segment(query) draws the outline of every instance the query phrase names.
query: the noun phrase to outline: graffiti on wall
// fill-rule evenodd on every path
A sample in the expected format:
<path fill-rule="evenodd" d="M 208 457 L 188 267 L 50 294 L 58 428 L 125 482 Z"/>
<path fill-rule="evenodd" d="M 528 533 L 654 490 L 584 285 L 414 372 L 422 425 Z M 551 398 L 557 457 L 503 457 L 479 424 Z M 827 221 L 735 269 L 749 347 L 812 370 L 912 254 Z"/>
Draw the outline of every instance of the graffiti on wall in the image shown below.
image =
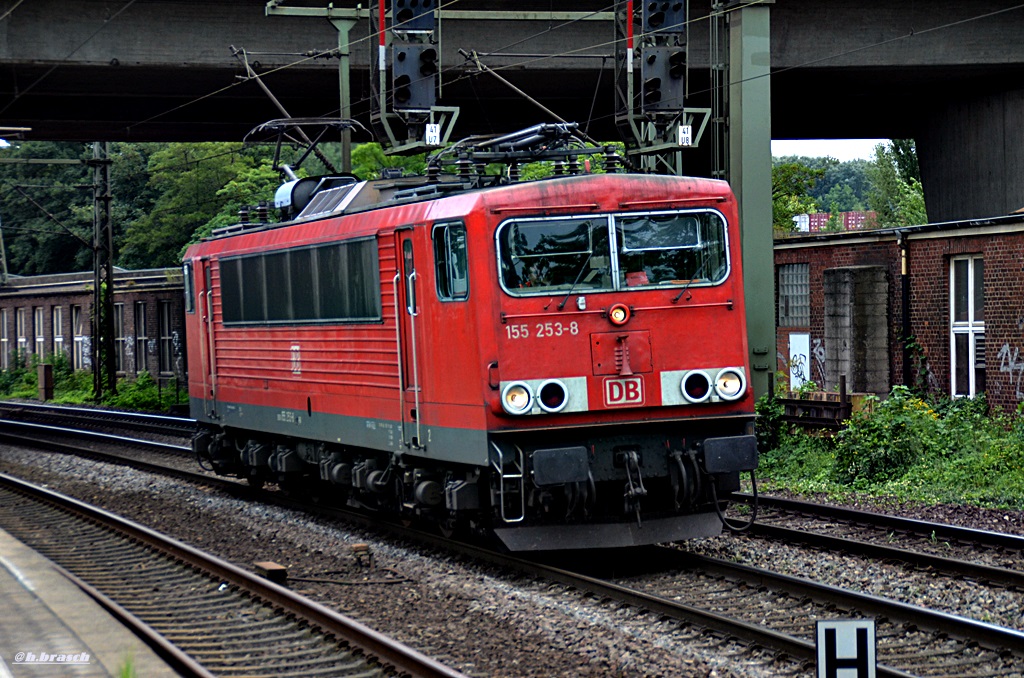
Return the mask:
<path fill-rule="evenodd" d="M 1022 391 L 1022 381 L 1024 381 L 1024 360 L 1021 360 L 1020 351 L 1018 347 L 1011 347 L 1009 343 L 1004 343 L 998 353 L 998 357 L 1000 362 L 999 369 L 1000 373 L 1009 375 L 1008 377 L 1010 385 L 1015 391 L 1015 396 L 1018 401 L 1024 400 L 1024 391 Z"/>
<path fill-rule="evenodd" d="M 818 383 L 822 385 L 826 384 L 825 369 L 826 354 L 823 339 L 814 339 L 812 343 L 812 356 L 816 364 L 818 376 Z"/>

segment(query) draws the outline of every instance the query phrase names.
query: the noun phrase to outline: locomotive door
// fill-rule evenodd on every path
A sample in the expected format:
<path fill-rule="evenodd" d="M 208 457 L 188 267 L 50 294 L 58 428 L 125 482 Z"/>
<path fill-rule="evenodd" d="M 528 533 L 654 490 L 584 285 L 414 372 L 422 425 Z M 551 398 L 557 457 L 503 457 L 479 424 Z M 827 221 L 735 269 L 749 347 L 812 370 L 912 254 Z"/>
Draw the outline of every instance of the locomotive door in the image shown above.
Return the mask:
<path fill-rule="evenodd" d="M 413 252 L 413 243 L 410 230 L 397 233 L 397 272 L 394 279 L 396 316 L 396 337 L 398 348 L 400 381 L 401 437 L 403 445 L 414 448 L 423 448 L 419 423 L 421 390 L 417 346 L 417 321 L 419 313 L 417 292 L 418 280 Z"/>
<path fill-rule="evenodd" d="M 206 415 L 212 419 L 217 417 L 216 401 L 217 397 L 217 375 L 215 358 L 212 272 L 213 264 L 209 258 L 198 259 L 196 268 L 197 306 L 199 325 L 200 350 L 204 391 L 204 407 Z"/>

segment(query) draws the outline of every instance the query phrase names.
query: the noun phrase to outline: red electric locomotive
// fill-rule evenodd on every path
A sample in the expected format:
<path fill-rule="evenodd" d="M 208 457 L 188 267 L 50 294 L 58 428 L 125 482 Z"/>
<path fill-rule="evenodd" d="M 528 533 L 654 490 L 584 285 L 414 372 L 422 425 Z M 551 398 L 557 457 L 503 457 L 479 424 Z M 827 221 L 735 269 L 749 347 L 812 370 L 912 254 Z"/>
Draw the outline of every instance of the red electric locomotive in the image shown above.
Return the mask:
<path fill-rule="evenodd" d="M 755 470 L 756 462 L 736 201 L 727 184 L 716 180 L 610 172 L 514 182 L 518 160 L 562 156 L 576 170 L 581 153 L 565 126 L 557 125 L 452 148 L 441 155 L 458 173 L 363 181 L 348 176 L 291 181 L 278 192 L 278 205 L 293 215 L 283 223 L 241 224 L 191 247 L 185 257 L 191 412 L 201 426 L 195 451 L 219 472 L 295 488 L 311 483 L 351 504 L 493 534 L 512 550 L 624 546 L 707 536 L 721 531 L 719 495 L 738 488 L 740 472 Z M 512 165 L 504 176 L 478 175 L 476 168 L 503 158 Z"/>

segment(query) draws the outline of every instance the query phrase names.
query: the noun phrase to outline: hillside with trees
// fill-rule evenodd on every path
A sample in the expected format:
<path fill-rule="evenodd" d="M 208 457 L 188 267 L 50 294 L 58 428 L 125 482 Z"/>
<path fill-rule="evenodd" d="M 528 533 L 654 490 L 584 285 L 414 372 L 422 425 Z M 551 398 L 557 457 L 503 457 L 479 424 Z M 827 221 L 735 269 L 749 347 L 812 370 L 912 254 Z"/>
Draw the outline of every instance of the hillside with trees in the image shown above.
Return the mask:
<path fill-rule="evenodd" d="M 114 143 L 110 145 L 114 241 L 117 266 L 135 269 L 178 265 L 184 246 L 220 226 L 236 223 L 239 207 L 272 200 L 281 176 L 272 168 L 273 146 L 230 143 Z M 92 145 L 80 143 L 22 142 L 0 150 L 0 157 L 9 161 L 0 165 L 0 220 L 9 273 L 25 275 L 89 270 L 92 266 L 93 178 L 88 162 L 92 157 Z M 859 160 L 841 163 L 831 158 L 786 157 L 773 159 L 773 222 L 779 232 L 793 231 L 792 216 L 810 212 L 876 211 L 878 226 L 920 224 L 927 221 L 913 142 L 896 141 L 877 148 L 875 161 Z M 423 170 L 423 157 L 386 156 L 378 144 L 360 144 L 353 151 L 354 174 L 364 179 L 378 178 L 385 167 L 399 167 L 410 173 Z M 338 144 L 322 146 L 327 158 L 340 166 Z M 546 167 L 524 167 L 526 178 L 543 177 Z M 326 171 L 316 160 L 303 170 L 315 175 Z M 42 160 L 57 160 L 64 164 L 48 164 Z"/>

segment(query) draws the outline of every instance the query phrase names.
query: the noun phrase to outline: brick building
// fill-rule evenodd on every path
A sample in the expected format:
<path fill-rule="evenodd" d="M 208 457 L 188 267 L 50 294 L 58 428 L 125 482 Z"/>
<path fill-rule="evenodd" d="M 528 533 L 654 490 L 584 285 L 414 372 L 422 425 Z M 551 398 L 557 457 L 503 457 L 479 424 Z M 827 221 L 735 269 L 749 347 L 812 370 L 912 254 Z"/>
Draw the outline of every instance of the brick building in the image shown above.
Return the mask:
<path fill-rule="evenodd" d="M 1001 217 L 891 229 L 799 235 L 775 240 L 774 250 L 777 287 L 777 366 L 796 386 L 808 378 L 828 390 L 835 389 L 841 374 L 846 376 L 849 391 L 885 393 L 898 384 L 925 386 L 935 393 L 969 396 L 984 391 L 993 405 L 1012 411 L 1024 400 L 1024 231 L 1024 213 Z"/>
<path fill-rule="evenodd" d="M 91 369 L 93 277 L 92 272 L 35 276 L 10 276 L 5 284 L 0 285 L 0 370 L 11 366 L 16 352 L 31 361 L 31 356 L 49 357 L 60 352 L 67 354 L 75 369 Z M 114 269 L 114 288 L 115 361 L 118 374 L 128 376 L 147 370 L 154 378 L 183 378 L 185 374 L 183 287 L 181 270 L 175 269 L 158 269 L 131 271 Z"/>

